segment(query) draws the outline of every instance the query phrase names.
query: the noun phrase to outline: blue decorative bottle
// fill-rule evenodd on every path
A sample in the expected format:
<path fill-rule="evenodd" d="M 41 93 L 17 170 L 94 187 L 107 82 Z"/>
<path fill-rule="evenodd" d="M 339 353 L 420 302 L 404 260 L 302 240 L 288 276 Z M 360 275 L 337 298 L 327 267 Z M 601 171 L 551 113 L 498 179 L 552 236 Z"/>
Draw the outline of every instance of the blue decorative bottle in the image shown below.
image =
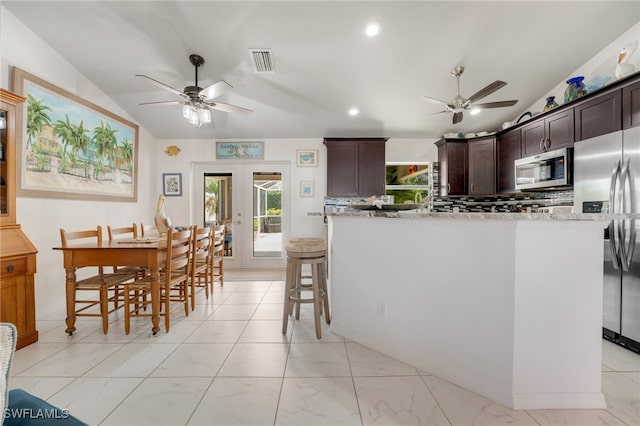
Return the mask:
<path fill-rule="evenodd" d="M 564 98 L 565 103 L 570 102 L 586 94 L 586 87 L 583 81 L 584 77 L 582 76 L 576 76 L 566 81 L 568 85 L 565 91 Z"/>
<path fill-rule="evenodd" d="M 557 102 L 555 100 L 555 96 L 551 96 L 546 98 L 546 103 L 543 109 L 543 112 L 546 112 L 559 106 Z"/>

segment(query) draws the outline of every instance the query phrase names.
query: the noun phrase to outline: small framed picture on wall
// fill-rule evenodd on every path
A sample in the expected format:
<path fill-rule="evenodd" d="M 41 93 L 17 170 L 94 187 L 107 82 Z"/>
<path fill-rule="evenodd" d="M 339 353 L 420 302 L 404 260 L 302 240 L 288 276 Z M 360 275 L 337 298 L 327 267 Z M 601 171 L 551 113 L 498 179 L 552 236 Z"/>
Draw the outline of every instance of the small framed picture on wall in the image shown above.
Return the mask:
<path fill-rule="evenodd" d="M 297 150 L 296 152 L 297 162 L 297 166 L 303 166 L 314 167 L 318 165 L 318 150 Z"/>
<path fill-rule="evenodd" d="M 182 173 L 163 173 L 163 196 L 182 196 Z"/>
<path fill-rule="evenodd" d="M 301 181 L 301 185 L 300 192 L 301 197 L 313 197 L 314 193 L 314 182 L 312 181 Z"/>

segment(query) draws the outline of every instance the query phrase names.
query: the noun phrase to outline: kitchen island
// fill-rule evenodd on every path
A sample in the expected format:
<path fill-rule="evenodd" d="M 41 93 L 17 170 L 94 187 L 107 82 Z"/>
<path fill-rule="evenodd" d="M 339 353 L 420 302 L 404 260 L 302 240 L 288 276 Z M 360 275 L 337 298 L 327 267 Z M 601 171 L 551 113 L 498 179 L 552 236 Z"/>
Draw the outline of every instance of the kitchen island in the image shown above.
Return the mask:
<path fill-rule="evenodd" d="M 470 213 L 370 212 L 329 213 L 329 290 L 332 313 L 332 331 L 354 341 L 389 355 L 515 409 L 572 408 L 602 408 L 606 406 L 601 387 L 603 232 L 612 215 Z"/>

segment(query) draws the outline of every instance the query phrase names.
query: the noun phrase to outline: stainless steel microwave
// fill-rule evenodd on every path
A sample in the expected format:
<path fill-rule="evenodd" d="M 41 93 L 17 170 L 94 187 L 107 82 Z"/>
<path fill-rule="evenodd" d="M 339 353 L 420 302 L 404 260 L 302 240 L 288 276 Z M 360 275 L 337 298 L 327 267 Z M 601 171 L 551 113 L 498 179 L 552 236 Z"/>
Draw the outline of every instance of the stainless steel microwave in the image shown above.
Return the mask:
<path fill-rule="evenodd" d="M 515 188 L 519 190 L 546 189 L 568 187 L 572 185 L 572 148 L 564 148 L 556 150 L 542 153 L 537 155 L 515 160 Z"/>

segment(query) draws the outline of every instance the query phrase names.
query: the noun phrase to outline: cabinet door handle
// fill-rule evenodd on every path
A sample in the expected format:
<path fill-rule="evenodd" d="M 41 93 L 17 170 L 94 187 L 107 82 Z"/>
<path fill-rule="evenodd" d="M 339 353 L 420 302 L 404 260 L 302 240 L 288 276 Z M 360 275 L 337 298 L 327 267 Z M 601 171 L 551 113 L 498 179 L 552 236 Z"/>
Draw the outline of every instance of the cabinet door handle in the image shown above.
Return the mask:
<path fill-rule="evenodd" d="M 545 151 L 548 151 L 549 150 L 551 146 L 551 142 L 549 138 L 547 138 L 549 137 L 545 138 Z"/>
<path fill-rule="evenodd" d="M 544 139 L 543 137 L 539 142 L 539 147 L 540 151 L 544 151 L 543 145 Z"/>
<path fill-rule="evenodd" d="M 474 183 L 471 183 L 471 192 L 475 191 L 474 190 Z"/>
<path fill-rule="evenodd" d="M 12 265 L 8 265 L 6 268 L 7 272 L 11 273 L 12 272 L 14 271 L 14 266 Z"/>
<path fill-rule="evenodd" d="M 451 190 L 450 187 L 451 187 L 449 182 L 448 184 L 447 182 L 447 192 L 448 194 Z"/>

